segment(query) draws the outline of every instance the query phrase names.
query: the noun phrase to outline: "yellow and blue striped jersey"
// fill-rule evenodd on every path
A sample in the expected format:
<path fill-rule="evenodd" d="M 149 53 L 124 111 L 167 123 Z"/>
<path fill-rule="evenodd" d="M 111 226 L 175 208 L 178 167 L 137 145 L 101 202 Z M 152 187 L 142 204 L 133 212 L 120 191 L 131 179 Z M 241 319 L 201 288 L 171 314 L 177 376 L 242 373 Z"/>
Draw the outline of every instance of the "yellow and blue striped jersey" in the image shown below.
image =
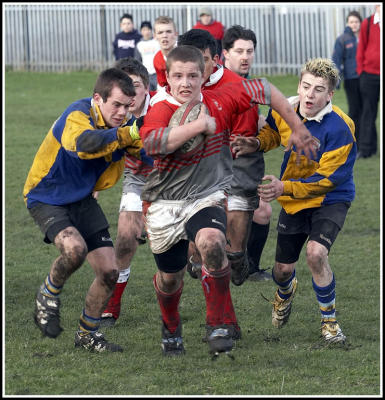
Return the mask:
<path fill-rule="evenodd" d="M 122 127 L 110 128 L 106 126 L 99 108 L 94 102 L 92 98 L 84 98 L 71 104 L 55 122 L 49 131 L 36 154 L 25 184 L 23 192 L 24 200 L 28 208 L 33 207 L 38 202 L 54 205 L 65 205 L 81 200 L 94 191 L 104 190 L 114 185 L 119 179 L 124 169 L 124 155 L 125 151 L 139 158 L 142 145 L 136 126 L 124 126 L 126 120 L 122 122 Z"/>
<path fill-rule="evenodd" d="M 357 148 L 354 133 L 355 129 L 353 121 L 338 107 L 330 103 L 313 118 L 303 120 L 304 124 L 311 133 L 318 146 L 316 158 L 309 161 L 304 155 L 300 155 L 300 164 L 296 162 L 297 155 L 295 146 L 285 153 L 281 166 L 280 179 L 284 184 L 284 194 L 277 199 L 288 214 L 294 214 L 299 211 L 308 208 L 319 207 L 325 204 L 331 204 L 341 202 L 352 202 L 355 196 L 355 186 L 353 178 L 353 168 L 356 158 Z M 265 126 L 259 131 L 260 149 L 265 152 L 282 145 L 287 146 L 291 131 L 284 119 L 275 111 L 270 108 Z M 296 111 L 298 107 L 298 95 L 288 99 Z"/>

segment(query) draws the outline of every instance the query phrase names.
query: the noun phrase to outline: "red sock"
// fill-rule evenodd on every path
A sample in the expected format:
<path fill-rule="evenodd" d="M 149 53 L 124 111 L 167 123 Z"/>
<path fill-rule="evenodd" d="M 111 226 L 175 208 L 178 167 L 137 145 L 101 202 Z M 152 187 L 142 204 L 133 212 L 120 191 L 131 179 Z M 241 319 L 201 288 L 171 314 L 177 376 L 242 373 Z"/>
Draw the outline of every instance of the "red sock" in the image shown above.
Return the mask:
<path fill-rule="evenodd" d="M 118 319 L 120 314 L 121 304 L 121 298 L 125 288 L 127 284 L 127 282 L 128 281 L 120 283 L 116 283 L 116 285 L 113 293 L 111 297 L 108 302 L 107 306 L 103 313 L 111 313 L 115 319 Z"/>
<path fill-rule="evenodd" d="M 212 326 L 222 325 L 224 322 L 224 312 L 229 300 L 230 292 L 229 288 L 230 284 L 230 266 L 215 272 L 208 271 L 203 264 L 202 269 L 202 277 L 201 281 L 206 301 L 206 324 Z"/>
<path fill-rule="evenodd" d="M 232 301 L 230 289 L 230 287 L 226 299 L 224 311 L 224 316 L 223 321 L 224 319 L 224 324 L 234 325 L 238 327 L 237 319 L 235 313 L 235 312 Z"/>
<path fill-rule="evenodd" d="M 163 321 L 170 333 L 174 333 L 178 326 L 180 321 L 180 317 L 178 309 L 179 303 L 183 288 L 184 283 L 182 282 L 180 287 L 175 292 L 170 294 L 163 292 L 158 288 L 156 280 L 156 275 L 155 273 L 153 280 L 155 290 L 160 308 Z"/>

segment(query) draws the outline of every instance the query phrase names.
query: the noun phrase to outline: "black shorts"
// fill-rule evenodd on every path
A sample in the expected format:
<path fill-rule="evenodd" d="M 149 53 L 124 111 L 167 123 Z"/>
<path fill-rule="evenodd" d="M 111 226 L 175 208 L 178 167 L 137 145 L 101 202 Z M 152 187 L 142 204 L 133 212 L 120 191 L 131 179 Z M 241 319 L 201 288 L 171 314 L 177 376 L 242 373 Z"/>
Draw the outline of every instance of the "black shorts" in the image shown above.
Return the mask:
<path fill-rule="evenodd" d="M 278 235 L 277 239 L 276 258 L 277 262 L 289 264 L 297 261 L 306 239 L 315 241 L 326 247 L 329 253 L 329 251 L 343 225 L 351 203 L 347 202 L 321 206 L 317 208 L 312 208 L 303 210 L 295 214 L 288 214 L 282 209 L 279 216 L 277 227 Z"/>
<path fill-rule="evenodd" d="M 187 236 L 189 240 L 195 242 L 195 238 L 197 233 L 200 229 L 207 228 L 215 228 L 221 230 L 226 237 L 227 217 L 226 212 L 224 208 L 216 206 L 206 207 L 202 209 L 195 214 L 187 221 L 186 226 L 186 230 Z"/>
<path fill-rule="evenodd" d="M 39 203 L 35 206 L 29 209 L 30 214 L 44 235 L 44 242 L 49 243 L 53 243 L 57 234 L 64 229 L 70 226 L 74 226 L 80 233 L 87 243 L 87 238 L 93 237 L 95 233 L 107 230 L 109 226 L 108 222 L 101 208 L 96 199 L 95 200 L 90 194 L 87 198 L 71 204 L 60 206 L 56 206 L 43 203 Z"/>
<path fill-rule="evenodd" d="M 205 228 L 215 228 L 221 230 L 225 236 L 226 234 L 226 229 L 227 219 L 225 210 L 220 207 L 207 207 L 200 210 L 189 219 L 186 224 L 186 232 L 189 240 L 181 240 L 164 253 L 154 254 L 154 256 L 158 269 L 167 273 L 175 273 L 183 269 L 187 263 L 189 241 L 195 242 L 196 235 L 199 230 Z"/>

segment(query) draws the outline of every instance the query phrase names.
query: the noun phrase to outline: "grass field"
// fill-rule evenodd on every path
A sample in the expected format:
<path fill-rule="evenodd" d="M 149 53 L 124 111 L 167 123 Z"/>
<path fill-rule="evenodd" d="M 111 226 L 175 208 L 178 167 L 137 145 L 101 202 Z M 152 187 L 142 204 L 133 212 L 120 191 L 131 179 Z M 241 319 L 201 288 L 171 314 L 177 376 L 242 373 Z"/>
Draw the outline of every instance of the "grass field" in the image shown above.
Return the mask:
<path fill-rule="evenodd" d="M 63 291 L 61 315 L 64 331 L 58 339 L 43 338 L 33 322 L 34 297 L 38 287 L 45 277 L 58 253 L 54 246 L 44 244 L 39 229 L 34 224 L 23 203 L 22 190 L 36 151 L 51 125 L 71 101 L 91 95 L 96 75 L 92 73 L 50 74 L 6 72 L 5 77 L 5 223 L 5 257 L 3 302 L 4 352 L 3 393 L 7 396 L 91 395 L 120 396 L 187 396 L 212 395 L 223 396 L 368 396 L 379 397 L 382 393 L 382 311 L 381 302 L 382 284 L 380 240 L 381 225 L 380 210 L 381 170 L 379 156 L 357 161 L 354 170 L 357 194 L 348 214 L 344 227 L 331 251 L 329 260 L 336 277 L 337 309 L 338 319 L 349 341 L 345 346 L 327 347 L 320 340 L 320 314 L 311 283 L 311 276 L 302 253 L 297 269 L 299 286 L 289 323 L 279 331 L 271 326 L 271 305 L 260 296 L 273 297 L 275 288 L 272 282 L 246 282 L 240 287 L 230 286 L 243 336 L 233 352 L 235 359 L 223 356 L 213 362 L 201 338 L 204 333 L 205 303 L 200 283 L 187 275 L 180 306 L 186 355 L 180 358 L 166 359 L 162 357 L 160 345 L 160 314 L 152 284 L 152 277 L 157 268 L 147 245 L 140 246 L 134 259 L 131 277 L 124 295 L 121 317 L 116 326 L 106 331 L 106 337 L 124 347 L 124 353 L 94 354 L 74 348 L 74 336 L 86 292 L 94 275 L 87 263 L 68 280 Z M 115 238 L 121 188 L 120 184 L 100 195 L 100 202 L 110 222 L 111 235 Z M 274 261 L 277 217 L 280 207 L 274 202 L 269 236 L 262 258 L 263 267 L 272 266 Z M 297 77 L 286 76 L 269 78 L 286 96 L 296 94 Z M 266 172 L 278 175 L 283 150 L 279 149 L 266 154 Z M 333 102 L 347 112 L 345 93 L 341 90 L 336 92 Z"/>

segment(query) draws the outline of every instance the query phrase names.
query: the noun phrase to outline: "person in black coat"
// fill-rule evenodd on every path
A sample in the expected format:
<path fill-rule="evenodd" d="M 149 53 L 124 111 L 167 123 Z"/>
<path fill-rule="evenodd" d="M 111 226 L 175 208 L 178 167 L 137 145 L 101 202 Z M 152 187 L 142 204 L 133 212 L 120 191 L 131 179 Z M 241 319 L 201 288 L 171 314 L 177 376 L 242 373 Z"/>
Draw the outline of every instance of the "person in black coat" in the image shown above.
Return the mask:
<path fill-rule="evenodd" d="M 344 82 L 344 88 L 346 93 L 348 104 L 348 115 L 351 117 L 355 124 L 355 136 L 358 143 L 359 131 L 359 127 L 360 115 L 362 107 L 362 102 L 359 84 L 359 76 L 356 70 L 356 54 L 360 29 L 362 18 L 358 11 L 351 11 L 347 17 L 347 24 L 343 34 L 337 37 L 334 47 L 332 58 L 333 61 L 336 65 Z"/>

